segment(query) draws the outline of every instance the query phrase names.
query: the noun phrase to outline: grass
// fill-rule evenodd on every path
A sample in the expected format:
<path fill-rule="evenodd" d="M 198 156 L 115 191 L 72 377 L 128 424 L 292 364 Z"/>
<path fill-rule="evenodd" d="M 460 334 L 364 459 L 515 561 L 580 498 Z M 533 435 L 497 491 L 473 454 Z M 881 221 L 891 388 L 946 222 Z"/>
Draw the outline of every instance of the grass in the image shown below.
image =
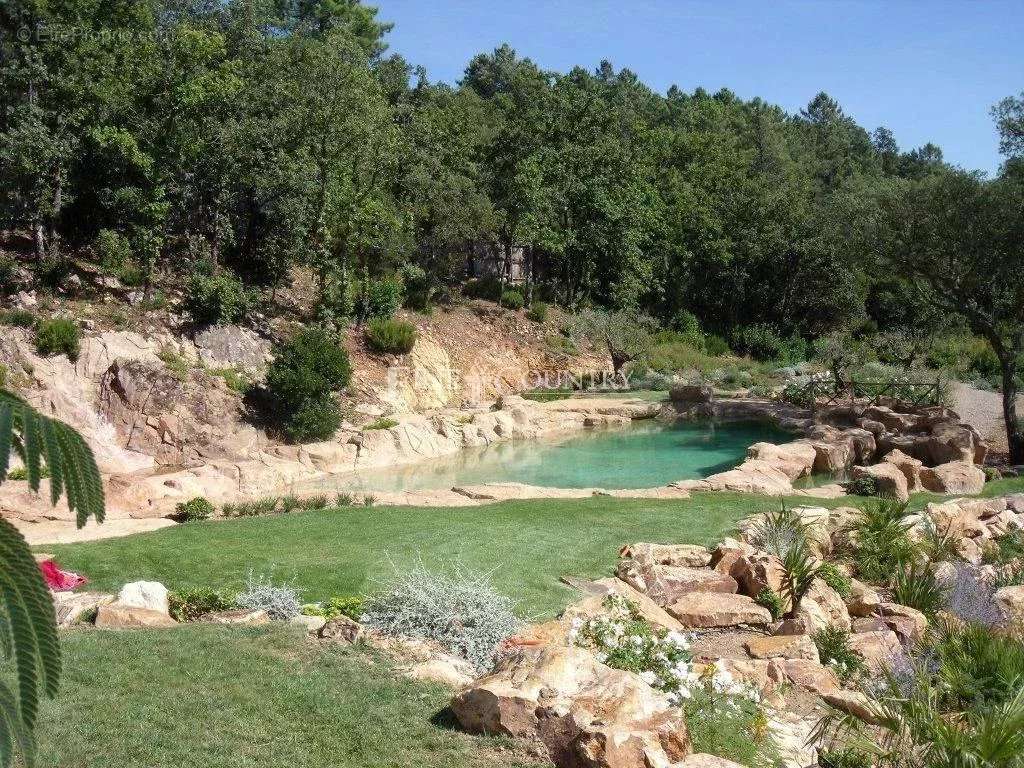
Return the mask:
<path fill-rule="evenodd" d="M 390 672 L 389 661 L 356 650 L 310 644 L 301 633 L 287 627 L 236 628 L 193 625 L 167 630 L 127 631 L 77 631 L 63 634 L 64 676 L 59 697 L 45 705 L 41 716 L 39 765 L 66 768 L 143 768 L 197 766 L 208 768 L 321 768 L 397 768 L 412 765 L 428 768 L 527 768 L 536 764 L 497 748 L 509 746 L 505 741 L 470 736 L 455 731 L 443 711 L 451 694 L 441 687 L 407 681 Z"/>
<path fill-rule="evenodd" d="M 199 586 L 238 589 L 251 569 L 296 582 L 306 602 L 370 591 L 393 573 L 392 562 L 400 569 L 421 558 L 429 567 L 456 559 L 471 569 L 491 571 L 497 588 L 512 597 L 526 617 L 555 615 L 573 595 L 557 581 L 563 575 L 598 577 L 612 573 L 619 547 L 632 541 L 712 543 L 742 517 L 773 502 L 736 494 L 698 494 L 684 501 L 607 499 L 517 501 L 479 507 L 426 509 L 403 507 L 348 507 L 228 521 L 197 522 L 128 537 L 76 544 L 44 546 L 65 567 L 89 576 L 92 588 L 114 591 L 129 580 L 156 579 L 170 587 Z"/>

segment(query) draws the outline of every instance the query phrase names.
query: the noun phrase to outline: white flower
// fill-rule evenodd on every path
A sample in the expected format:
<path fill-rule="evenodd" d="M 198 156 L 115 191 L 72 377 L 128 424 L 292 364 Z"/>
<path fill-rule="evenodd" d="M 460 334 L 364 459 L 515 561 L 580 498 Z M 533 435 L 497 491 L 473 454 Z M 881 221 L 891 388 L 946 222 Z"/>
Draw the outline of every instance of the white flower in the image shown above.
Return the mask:
<path fill-rule="evenodd" d="M 657 678 L 654 672 L 648 670 L 643 672 L 639 675 L 642 680 L 649 685 L 653 686 L 656 682 Z"/>

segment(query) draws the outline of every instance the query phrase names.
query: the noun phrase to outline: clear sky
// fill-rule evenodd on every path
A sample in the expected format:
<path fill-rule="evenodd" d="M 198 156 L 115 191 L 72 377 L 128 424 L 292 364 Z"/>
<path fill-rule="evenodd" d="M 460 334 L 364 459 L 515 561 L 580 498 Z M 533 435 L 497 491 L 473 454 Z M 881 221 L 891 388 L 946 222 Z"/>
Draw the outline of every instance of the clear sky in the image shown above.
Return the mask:
<path fill-rule="evenodd" d="M 659 93 L 674 83 L 689 92 L 699 86 L 713 92 L 725 86 L 744 98 L 759 96 L 794 113 L 823 89 L 866 129 L 888 125 L 905 151 L 931 140 L 942 147 L 948 162 L 993 173 L 1000 163 L 996 135 L 988 112 L 992 104 L 1006 96 L 1024 91 L 1024 0 L 817 0 L 753 1 L 717 0 L 365 0 L 380 7 L 379 19 L 395 22 L 389 49 L 427 68 L 431 80 L 457 81 L 470 57 L 506 42 L 547 69 L 565 71 L 577 64 L 592 69 L 605 57 L 617 68 L 628 67 Z"/>

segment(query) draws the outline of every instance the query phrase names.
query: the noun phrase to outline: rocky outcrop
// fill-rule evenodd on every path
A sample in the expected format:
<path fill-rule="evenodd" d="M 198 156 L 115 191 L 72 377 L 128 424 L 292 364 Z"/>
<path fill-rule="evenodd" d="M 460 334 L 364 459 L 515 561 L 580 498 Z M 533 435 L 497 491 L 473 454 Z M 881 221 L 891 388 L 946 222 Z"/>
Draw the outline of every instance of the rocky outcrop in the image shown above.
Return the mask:
<path fill-rule="evenodd" d="M 766 625 L 772 621 L 770 612 L 744 595 L 737 594 L 702 592 L 692 592 L 681 596 L 665 609 L 686 628 L 707 628 L 730 627 L 742 625 Z"/>
<path fill-rule="evenodd" d="M 522 649 L 501 664 L 493 674 L 477 680 L 453 699 L 450 707 L 463 728 L 471 732 L 540 739 L 546 747 L 554 765 L 566 768 L 646 768 L 653 765 L 664 766 L 680 761 L 692 752 L 683 712 L 671 704 L 666 695 L 651 688 L 636 675 L 600 664 L 590 652 L 580 648 L 549 646 L 540 650 Z"/>

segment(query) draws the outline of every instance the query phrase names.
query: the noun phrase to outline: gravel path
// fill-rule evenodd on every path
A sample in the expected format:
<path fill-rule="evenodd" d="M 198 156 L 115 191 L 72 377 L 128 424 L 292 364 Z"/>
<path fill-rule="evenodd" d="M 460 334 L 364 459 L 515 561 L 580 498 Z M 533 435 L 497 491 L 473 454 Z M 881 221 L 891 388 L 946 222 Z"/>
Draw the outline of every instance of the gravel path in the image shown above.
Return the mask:
<path fill-rule="evenodd" d="M 977 389 L 965 384 L 956 384 L 954 389 L 955 409 L 963 421 L 976 427 L 990 446 L 990 450 L 999 453 L 1007 453 L 1008 447 L 1002 413 L 1002 395 L 997 392 L 991 392 Z M 1024 413 L 1024 395 L 1018 398 L 1018 413 Z"/>

